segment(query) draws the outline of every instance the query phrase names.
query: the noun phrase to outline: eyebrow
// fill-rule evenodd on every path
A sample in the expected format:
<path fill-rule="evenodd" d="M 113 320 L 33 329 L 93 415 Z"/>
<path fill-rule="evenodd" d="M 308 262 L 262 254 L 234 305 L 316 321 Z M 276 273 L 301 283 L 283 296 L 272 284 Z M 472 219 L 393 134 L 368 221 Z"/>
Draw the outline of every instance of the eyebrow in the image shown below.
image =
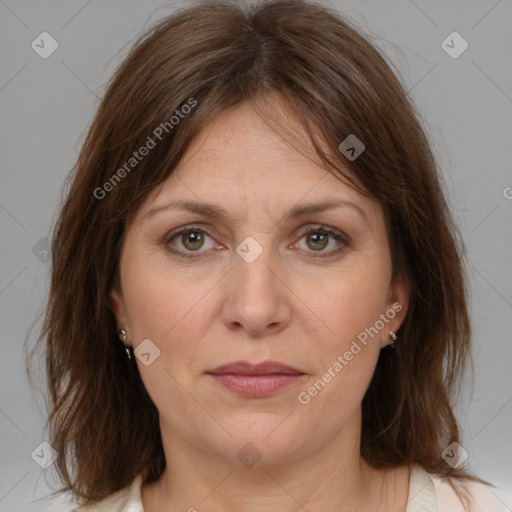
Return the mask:
<path fill-rule="evenodd" d="M 176 200 L 152 208 L 144 215 L 143 219 L 146 220 L 152 217 L 156 214 L 171 209 L 180 209 L 190 211 L 205 217 L 217 219 L 223 222 L 229 221 L 230 217 L 228 213 L 220 207 L 209 203 L 184 200 Z M 281 221 L 288 221 L 300 218 L 308 215 L 338 208 L 349 208 L 355 210 L 366 223 L 370 224 L 369 218 L 366 212 L 358 205 L 348 201 L 337 199 L 328 199 L 323 201 L 295 206 L 282 216 Z"/>

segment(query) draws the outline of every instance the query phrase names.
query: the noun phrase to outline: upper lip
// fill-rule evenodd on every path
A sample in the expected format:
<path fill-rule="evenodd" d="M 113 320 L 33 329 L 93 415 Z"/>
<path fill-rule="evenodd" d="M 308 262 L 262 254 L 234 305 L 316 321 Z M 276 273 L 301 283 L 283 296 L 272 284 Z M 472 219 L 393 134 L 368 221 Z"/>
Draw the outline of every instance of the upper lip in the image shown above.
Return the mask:
<path fill-rule="evenodd" d="M 225 364 L 207 372 L 210 374 L 220 375 L 227 374 L 250 375 L 267 375 L 278 374 L 301 375 L 304 373 L 283 363 L 275 361 L 266 361 L 259 363 L 253 363 L 246 361 L 237 361 Z"/>

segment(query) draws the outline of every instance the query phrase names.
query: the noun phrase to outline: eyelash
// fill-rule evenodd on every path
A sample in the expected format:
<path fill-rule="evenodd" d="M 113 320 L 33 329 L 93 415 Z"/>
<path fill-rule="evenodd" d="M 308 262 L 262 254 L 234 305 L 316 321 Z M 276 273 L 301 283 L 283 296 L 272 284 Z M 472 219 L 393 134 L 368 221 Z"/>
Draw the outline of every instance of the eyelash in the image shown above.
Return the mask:
<path fill-rule="evenodd" d="M 176 232 L 172 232 L 166 235 L 164 238 L 163 244 L 168 251 L 182 259 L 192 259 L 200 257 L 203 254 L 212 251 L 211 249 L 207 251 L 195 251 L 198 253 L 193 255 L 194 251 L 183 252 L 174 250 L 169 247 L 172 240 L 185 233 L 194 232 L 198 232 L 206 234 L 211 238 L 214 236 L 208 230 L 202 227 L 191 225 L 183 228 Z M 327 256 L 323 255 L 314 255 L 310 254 L 305 256 L 312 259 L 327 258 L 331 258 L 343 252 L 349 245 L 348 239 L 339 233 L 322 226 L 308 227 L 301 235 L 299 240 L 312 233 L 318 234 L 319 233 L 331 236 L 334 239 L 340 243 L 339 247 L 328 252 Z"/>

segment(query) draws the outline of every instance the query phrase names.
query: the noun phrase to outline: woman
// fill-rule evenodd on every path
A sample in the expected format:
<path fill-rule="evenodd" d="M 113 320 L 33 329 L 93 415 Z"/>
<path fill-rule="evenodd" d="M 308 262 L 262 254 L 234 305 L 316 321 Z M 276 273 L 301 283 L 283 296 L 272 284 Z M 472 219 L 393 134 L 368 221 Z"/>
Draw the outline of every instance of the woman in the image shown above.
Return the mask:
<path fill-rule="evenodd" d="M 311 2 L 276 0 L 245 8 L 234 3 L 204 2 L 162 20 L 135 45 L 114 76 L 84 143 L 54 235 L 52 284 L 44 328 L 51 399 L 50 433 L 64 487 L 81 503 L 80 511 L 254 510 L 425 511 L 491 510 L 490 491 L 463 467 L 464 455 L 452 400 L 471 351 L 464 271 L 454 226 L 441 189 L 434 158 L 407 94 L 379 53 L 351 25 L 334 12 Z"/>

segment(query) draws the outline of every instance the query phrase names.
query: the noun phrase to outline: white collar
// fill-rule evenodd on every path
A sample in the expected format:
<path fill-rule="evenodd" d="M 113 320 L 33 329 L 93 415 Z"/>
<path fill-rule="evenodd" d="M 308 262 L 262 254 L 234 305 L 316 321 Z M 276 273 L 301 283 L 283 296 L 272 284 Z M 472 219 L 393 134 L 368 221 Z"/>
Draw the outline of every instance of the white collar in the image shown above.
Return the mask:
<path fill-rule="evenodd" d="M 411 465 L 407 508 L 404 512 L 438 512 L 438 508 L 435 490 L 431 476 L 422 468 L 417 465 Z M 77 508 L 74 512 L 85 512 L 101 510 L 103 512 L 144 512 L 141 499 L 142 476 L 138 475 L 130 485 L 106 498 L 102 501 L 94 505 Z"/>

